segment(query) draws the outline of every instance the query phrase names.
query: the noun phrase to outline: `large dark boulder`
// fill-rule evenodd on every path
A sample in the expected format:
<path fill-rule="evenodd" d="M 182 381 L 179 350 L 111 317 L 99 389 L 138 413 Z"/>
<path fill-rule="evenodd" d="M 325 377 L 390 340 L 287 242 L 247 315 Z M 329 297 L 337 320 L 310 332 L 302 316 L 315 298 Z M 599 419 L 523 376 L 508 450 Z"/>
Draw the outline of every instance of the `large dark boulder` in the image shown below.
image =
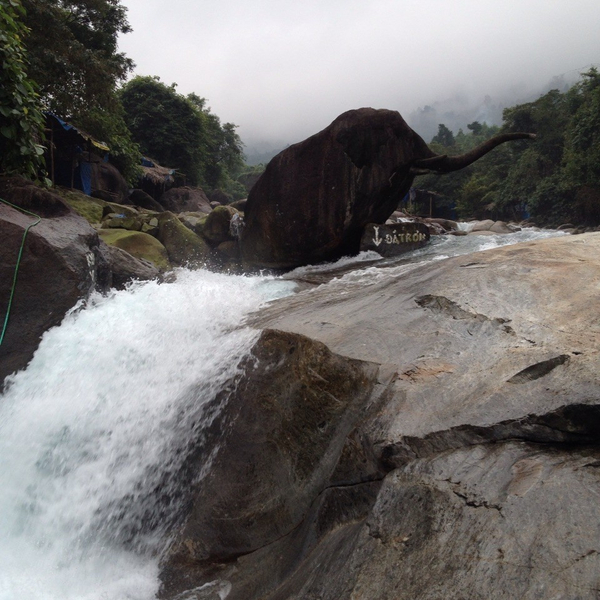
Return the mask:
<path fill-rule="evenodd" d="M 95 197 L 119 203 L 128 203 L 129 187 L 127 182 L 115 166 L 107 162 L 99 162 L 93 164 L 93 177 L 92 184 L 94 189 L 93 193 Z"/>
<path fill-rule="evenodd" d="M 497 136 L 468 153 L 457 157 L 436 156 L 425 143 L 406 123 L 397 111 L 365 108 L 344 113 L 325 129 L 302 142 L 291 146 L 273 158 L 249 194 L 245 212 L 246 224 L 242 241 L 243 260 L 249 267 L 292 268 L 305 264 L 325 261 L 357 253 L 363 229 L 367 223 L 383 224 L 396 208 L 411 186 L 415 176 L 429 171 L 446 172 L 463 168 L 502 142 L 532 136 L 519 133 Z"/>
<path fill-rule="evenodd" d="M 195 586 L 195 581 L 211 572 L 216 562 L 229 563 L 241 555 L 255 552 L 274 540 L 291 533 L 301 524 L 315 497 L 324 491 L 340 459 L 346 437 L 356 424 L 377 381 L 378 369 L 374 364 L 338 357 L 322 344 L 299 335 L 264 330 L 244 368 L 246 372 L 227 402 L 227 411 L 223 421 L 218 425 L 219 449 L 206 478 L 197 485 L 180 534 L 171 548 L 162 574 L 163 594 L 168 597 Z M 204 452 L 198 452 L 197 462 L 207 459 Z"/>
<path fill-rule="evenodd" d="M 47 329 L 60 323 L 67 311 L 94 289 L 106 290 L 110 287 L 111 275 L 106 246 L 100 242 L 97 232 L 58 196 L 19 178 L 0 178 L 0 197 L 42 217 L 41 222 L 30 230 L 27 235 L 19 268 L 17 282 L 4 341 L 0 347 L 0 386 L 7 375 L 26 366 L 38 346 L 41 336 Z M 3 320 L 7 311 L 16 263 L 25 228 L 36 219 L 0 201 L 0 314 Z"/>

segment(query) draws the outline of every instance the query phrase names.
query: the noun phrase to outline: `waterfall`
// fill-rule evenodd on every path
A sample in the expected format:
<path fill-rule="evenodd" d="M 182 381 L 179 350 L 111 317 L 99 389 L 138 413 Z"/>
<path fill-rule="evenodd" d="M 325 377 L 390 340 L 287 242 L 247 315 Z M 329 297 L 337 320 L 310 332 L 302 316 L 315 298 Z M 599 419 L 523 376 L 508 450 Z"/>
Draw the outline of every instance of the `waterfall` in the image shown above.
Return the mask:
<path fill-rule="evenodd" d="M 156 595 L 158 584 L 158 563 L 176 507 L 168 505 L 169 495 L 176 492 L 177 470 L 187 441 L 202 439 L 202 428 L 218 417 L 217 393 L 237 374 L 240 362 L 256 340 L 257 332 L 240 326 L 246 316 L 269 299 L 292 292 L 294 284 L 272 278 L 231 276 L 202 271 L 180 271 L 174 283 L 147 282 L 103 297 L 98 294 L 70 313 L 61 325 L 47 332 L 27 369 L 11 377 L 0 405 L 0 600 L 34 599 L 39 600 L 148 600 Z M 207 453 L 205 468 L 211 463 Z"/>

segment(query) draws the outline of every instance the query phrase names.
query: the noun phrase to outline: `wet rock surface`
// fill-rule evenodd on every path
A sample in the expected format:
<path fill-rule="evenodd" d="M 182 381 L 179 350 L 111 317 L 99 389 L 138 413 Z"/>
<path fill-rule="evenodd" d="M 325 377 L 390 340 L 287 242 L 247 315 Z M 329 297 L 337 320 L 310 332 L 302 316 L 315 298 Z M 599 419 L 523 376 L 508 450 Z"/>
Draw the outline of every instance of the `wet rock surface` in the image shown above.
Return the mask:
<path fill-rule="evenodd" d="M 228 404 L 226 417 L 219 427 L 224 433 L 209 473 L 195 489 L 187 517 L 163 571 L 163 596 L 169 597 L 191 587 L 214 571 L 235 564 L 238 557 L 256 553 L 268 555 L 270 545 L 282 538 L 297 538 L 295 550 L 305 541 L 294 532 L 300 528 L 315 499 L 324 494 L 340 460 L 348 436 L 361 416 L 377 383 L 378 369 L 376 365 L 336 356 L 322 344 L 296 334 L 266 330 L 262 334 L 246 364 L 246 373 Z M 241 582 L 245 590 L 240 597 L 249 592 L 248 586 L 270 588 L 273 584 L 264 572 L 258 579 Z M 297 561 L 296 551 L 288 552 L 286 564 L 279 566 L 279 577 L 285 576 Z"/>
<path fill-rule="evenodd" d="M 115 289 L 124 289 L 130 283 L 134 281 L 144 281 L 158 279 L 160 272 L 150 261 L 136 258 L 124 250 L 116 246 L 107 246 L 112 274 L 112 284 Z"/>
<path fill-rule="evenodd" d="M 596 300 L 600 282 L 600 234 L 586 234 L 527 243 L 431 263 L 365 271 L 361 277 L 345 277 L 278 301 L 255 318 L 253 326 L 305 336 L 322 344 L 341 361 L 357 361 L 353 367 L 377 373 L 362 401 L 356 397 L 341 419 L 334 443 L 314 445 L 313 436 L 319 439 L 319 422 L 306 418 L 269 425 L 281 409 L 281 389 L 275 384 L 273 400 L 255 409 L 263 385 L 270 385 L 270 373 L 290 373 L 285 347 L 275 344 L 260 357 L 260 385 L 248 387 L 247 416 L 237 413 L 236 427 L 255 432 L 257 420 L 262 423 L 260 452 L 248 453 L 232 429 L 223 438 L 223 463 L 211 485 L 221 495 L 195 504 L 191 512 L 211 527 L 224 527 L 237 543 L 226 550 L 216 532 L 185 525 L 163 570 L 163 597 L 171 598 L 186 589 L 198 591 L 180 598 L 201 598 L 205 583 L 227 590 L 227 599 L 432 599 L 519 598 L 594 599 L 600 588 L 600 542 L 597 500 L 600 489 L 600 328 Z M 301 481 L 318 481 L 318 485 L 291 486 L 288 466 L 309 455 Z M 281 496 L 296 510 L 279 512 Z M 311 381 L 334 381 L 322 370 Z M 327 393 L 321 399 L 329 407 L 333 401 Z M 250 482 L 252 493 L 240 493 Z M 336 397 L 337 384 L 327 391 Z"/>
<path fill-rule="evenodd" d="M 98 235 L 85 219 L 76 213 L 58 197 L 19 178 L 2 178 L 0 182 L 0 197 L 41 217 L 41 221 L 29 230 L 26 236 L 5 336 L 0 349 L 0 388 L 6 376 L 26 366 L 36 350 L 42 335 L 49 328 L 59 324 L 67 312 L 81 299 L 86 298 L 92 289 L 107 290 L 112 282 L 107 249 L 100 241 Z M 0 313 L 3 325 L 8 308 L 19 252 L 25 229 L 37 219 L 0 201 Z"/>

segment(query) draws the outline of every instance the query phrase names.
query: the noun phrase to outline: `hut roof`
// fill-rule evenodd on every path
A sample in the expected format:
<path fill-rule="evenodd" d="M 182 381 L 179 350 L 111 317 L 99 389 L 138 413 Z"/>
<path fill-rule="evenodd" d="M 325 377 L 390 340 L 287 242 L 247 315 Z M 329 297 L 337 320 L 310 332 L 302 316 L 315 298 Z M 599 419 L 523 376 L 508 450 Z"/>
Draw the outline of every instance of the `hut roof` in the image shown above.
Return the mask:
<path fill-rule="evenodd" d="M 146 157 L 143 157 L 142 162 L 143 178 L 147 179 L 155 184 L 170 183 L 174 182 L 174 174 L 176 173 L 176 169 L 161 166 L 155 161 Z"/>
<path fill-rule="evenodd" d="M 107 153 L 111 149 L 103 142 L 97 140 L 87 133 L 82 130 L 63 120 L 51 112 L 45 112 L 47 127 L 50 127 L 55 141 L 59 138 L 63 143 L 72 144 L 80 144 L 82 140 L 90 142 L 92 146 Z M 60 126 L 55 128 L 53 124 L 57 124 Z"/>

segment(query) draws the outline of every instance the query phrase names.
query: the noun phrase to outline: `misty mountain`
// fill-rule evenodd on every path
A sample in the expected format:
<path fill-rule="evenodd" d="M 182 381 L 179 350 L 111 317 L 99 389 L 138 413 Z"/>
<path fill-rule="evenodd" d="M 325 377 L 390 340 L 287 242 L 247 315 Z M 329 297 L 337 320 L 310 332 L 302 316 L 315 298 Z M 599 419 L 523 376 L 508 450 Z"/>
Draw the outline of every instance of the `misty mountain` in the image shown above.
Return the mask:
<path fill-rule="evenodd" d="M 277 142 L 262 141 L 258 142 L 253 142 L 245 146 L 244 152 L 246 165 L 253 166 L 260 164 L 266 164 L 277 154 L 290 145 L 291 144 L 281 141 Z"/>
<path fill-rule="evenodd" d="M 465 94 L 458 94 L 443 100 L 439 100 L 419 108 L 408 115 L 406 119 L 408 123 L 427 143 L 437 134 L 439 124 L 443 124 L 456 134 L 461 129 L 466 130 L 467 124 L 477 121 L 491 125 L 501 125 L 503 109 L 517 105 L 534 101 L 552 89 L 557 89 L 562 92 L 567 91 L 579 78 L 579 74 L 572 73 L 553 77 L 546 85 L 533 91 L 523 84 L 509 88 L 500 95 L 493 97 L 486 95 L 478 99 L 474 99 Z"/>

